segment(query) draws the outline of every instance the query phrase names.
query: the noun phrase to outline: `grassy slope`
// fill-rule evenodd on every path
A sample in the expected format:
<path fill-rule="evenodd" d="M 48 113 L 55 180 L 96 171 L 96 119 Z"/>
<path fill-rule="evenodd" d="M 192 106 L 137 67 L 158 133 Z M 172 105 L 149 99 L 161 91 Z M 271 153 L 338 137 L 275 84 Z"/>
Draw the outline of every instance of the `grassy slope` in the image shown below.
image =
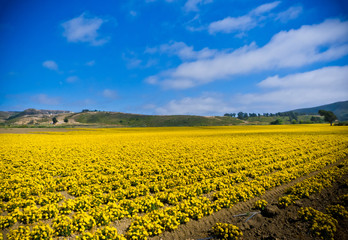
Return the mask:
<path fill-rule="evenodd" d="M 86 113 L 80 113 L 70 116 L 77 122 L 85 124 L 99 124 L 123 126 L 140 127 L 151 127 L 174 126 L 215 126 L 238 125 L 242 124 L 257 125 L 268 125 L 277 119 L 281 119 L 284 124 L 290 124 L 289 117 L 266 117 L 262 116 L 258 117 L 250 117 L 244 121 L 231 117 L 208 117 L 184 115 L 170 115 L 166 116 L 152 115 L 145 115 L 131 114 L 107 112 L 90 112 Z M 314 115 L 306 115 L 304 116 L 298 116 L 298 121 L 301 123 L 310 123 L 310 118 Z"/>
<path fill-rule="evenodd" d="M 95 126 L 108 126 L 106 125 L 125 127 L 151 127 L 174 126 L 220 126 L 245 124 L 254 125 L 267 125 L 271 122 L 281 118 L 283 124 L 290 124 L 289 117 L 266 117 L 262 116 L 258 117 L 251 117 L 244 121 L 230 117 L 210 117 L 183 115 L 170 115 L 166 116 L 156 115 L 146 115 L 132 114 L 113 112 L 88 112 L 86 113 L 65 113 L 54 115 L 61 119 L 59 121 L 62 123 L 64 118 L 67 117 L 73 121 L 68 124 L 64 124 L 60 125 L 61 127 L 76 126 L 80 125 L 84 126 L 88 125 Z M 37 127 L 41 126 L 49 126 L 52 116 L 43 114 L 38 110 L 32 109 L 28 109 L 22 112 L 0 112 L 0 126 L 15 126 L 24 125 L 20 122 L 27 117 L 36 117 L 35 121 Z M 293 110 L 296 112 L 309 114 L 298 116 L 298 123 L 310 123 L 310 119 L 313 115 L 317 116 L 318 111 L 321 109 L 334 112 L 340 121 L 348 121 L 348 101 L 344 101 L 312 108 L 308 108 Z"/>
<path fill-rule="evenodd" d="M 77 114 L 73 117 L 77 122 L 91 124 L 107 124 L 123 126 L 142 127 L 178 126 L 213 126 L 234 125 L 242 123 L 242 121 L 234 118 L 226 117 L 204 117 L 200 116 L 178 115 L 162 116 L 152 115 L 148 115 L 128 114 L 122 113 L 100 112 L 94 113 L 85 113 Z"/>
<path fill-rule="evenodd" d="M 295 112 L 309 114 L 318 114 L 318 111 L 321 110 L 332 111 L 338 118 L 338 120 L 343 121 L 348 121 L 348 101 L 344 101 L 342 102 L 338 102 L 330 104 L 320 106 L 311 108 L 305 108 L 301 109 L 293 110 Z"/>
<path fill-rule="evenodd" d="M 269 125 L 269 124 L 277 119 L 281 119 L 284 125 L 285 124 L 291 124 L 291 123 L 288 116 L 281 117 L 277 116 L 269 117 L 259 116 L 261 117 L 249 117 L 246 121 L 250 124 L 264 125 Z M 309 123 L 312 116 L 319 117 L 319 115 L 300 115 L 302 116 L 298 116 L 298 123 Z M 322 117 L 321 117 L 322 119 L 324 118 Z"/>

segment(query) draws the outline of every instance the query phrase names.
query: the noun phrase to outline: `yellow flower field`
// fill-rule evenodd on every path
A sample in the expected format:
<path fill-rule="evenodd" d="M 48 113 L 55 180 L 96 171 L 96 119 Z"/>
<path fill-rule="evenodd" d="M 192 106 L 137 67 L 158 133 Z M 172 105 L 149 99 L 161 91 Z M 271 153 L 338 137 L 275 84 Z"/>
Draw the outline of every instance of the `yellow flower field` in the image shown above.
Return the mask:
<path fill-rule="evenodd" d="M 74 239 L 142 239 L 176 229 L 180 224 L 212 214 L 222 208 L 231 207 L 238 202 L 247 200 L 261 195 L 266 191 L 317 170 L 344 158 L 348 155 L 348 127 L 331 127 L 327 125 L 287 125 L 281 126 L 186 127 L 164 128 L 85 129 L 63 132 L 52 132 L 32 134 L 0 134 L 0 226 L 3 238 L 12 239 L 57 239 L 62 236 Z M 128 230 L 119 231 L 117 221 L 126 218 L 132 219 Z M 337 176 L 347 173 L 347 160 L 344 168 L 333 169 Z"/>

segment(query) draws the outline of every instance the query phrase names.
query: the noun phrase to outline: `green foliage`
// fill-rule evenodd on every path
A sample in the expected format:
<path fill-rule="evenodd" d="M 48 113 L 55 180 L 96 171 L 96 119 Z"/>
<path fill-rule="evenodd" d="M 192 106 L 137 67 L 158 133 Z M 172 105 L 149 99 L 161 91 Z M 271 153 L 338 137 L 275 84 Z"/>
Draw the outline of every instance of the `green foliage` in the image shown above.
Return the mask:
<path fill-rule="evenodd" d="M 77 122 L 91 124 L 106 124 L 123 126 L 142 127 L 153 127 L 176 126 L 215 126 L 236 125 L 243 122 L 237 118 L 227 117 L 205 117 L 201 116 L 181 115 L 160 116 L 152 115 L 145 115 L 131 114 L 111 112 L 104 112 L 88 113 L 79 113 L 73 117 Z"/>
<path fill-rule="evenodd" d="M 56 124 L 58 121 L 56 117 L 53 117 L 52 120 L 53 124 Z"/>
<path fill-rule="evenodd" d="M 283 120 L 281 119 L 276 119 L 276 120 L 271 122 L 270 124 L 273 125 L 279 125 L 283 124 Z"/>
<path fill-rule="evenodd" d="M 319 110 L 318 113 L 322 116 L 324 116 L 324 120 L 330 123 L 331 126 L 332 124 L 336 119 L 337 121 L 337 118 L 335 114 L 331 111 Z"/>

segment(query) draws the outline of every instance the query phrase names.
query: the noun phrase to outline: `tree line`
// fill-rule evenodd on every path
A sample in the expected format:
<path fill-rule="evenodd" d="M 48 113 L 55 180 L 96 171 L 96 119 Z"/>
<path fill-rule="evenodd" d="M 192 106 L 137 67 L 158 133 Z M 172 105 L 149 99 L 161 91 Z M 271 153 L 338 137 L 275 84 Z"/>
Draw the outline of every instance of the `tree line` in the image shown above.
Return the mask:
<path fill-rule="evenodd" d="M 287 115 L 290 119 L 290 121 L 294 119 L 297 120 L 298 116 L 302 115 L 306 115 L 307 114 L 290 111 L 291 112 L 287 112 L 269 113 L 262 113 L 264 114 L 256 113 L 239 112 L 237 113 L 225 113 L 224 116 L 229 117 L 237 117 L 238 119 L 245 120 L 249 118 L 250 117 L 262 117 L 260 116 L 269 117 L 287 117 Z"/>
<path fill-rule="evenodd" d="M 236 113 L 225 113 L 224 116 L 227 117 L 236 117 L 241 120 L 246 120 L 250 117 L 262 117 L 260 116 L 269 117 L 289 117 L 289 121 L 292 123 L 297 123 L 298 121 L 298 116 L 304 115 L 308 115 L 306 113 L 302 113 L 290 111 L 288 112 L 268 113 L 259 114 L 253 113 L 240 112 Z M 314 116 L 311 117 L 310 121 L 314 123 L 322 123 L 323 121 L 328 122 L 329 122 L 331 126 L 332 124 L 336 119 L 337 121 L 337 117 L 332 111 L 320 110 L 319 109 L 318 113 L 320 116 L 324 116 L 324 121 L 322 118 Z M 277 125 L 282 124 L 282 119 L 278 119 L 270 123 Z"/>

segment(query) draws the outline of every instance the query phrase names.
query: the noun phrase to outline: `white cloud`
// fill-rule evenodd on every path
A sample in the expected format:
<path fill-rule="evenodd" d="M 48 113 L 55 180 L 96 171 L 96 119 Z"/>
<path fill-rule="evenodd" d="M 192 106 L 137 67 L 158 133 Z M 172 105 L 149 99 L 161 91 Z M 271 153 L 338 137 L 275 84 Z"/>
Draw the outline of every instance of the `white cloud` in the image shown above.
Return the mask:
<path fill-rule="evenodd" d="M 56 97 L 50 97 L 45 94 L 38 94 L 36 95 L 32 97 L 31 96 L 32 101 L 33 101 L 39 104 L 48 105 L 58 105 L 60 103 L 60 99 Z"/>
<path fill-rule="evenodd" d="M 277 14 L 276 20 L 278 20 L 284 23 L 296 18 L 302 13 L 303 9 L 301 6 L 296 6 L 298 7 L 291 7 L 285 11 Z"/>
<path fill-rule="evenodd" d="M 127 65 L 127 69 L 128 67 L 129 69 L 141 67 L 142 60 L 141 60 L 138 58 L 136 53 L 132 52 L 127 52 L 129 53 L 122 53 L 122 55 L 123 61 L 124 59 Z"/>
<path fill-rule="evenodd" d="M 243 105 L 246 109 L 252 106 L 259 109 L 270 112 L 283 111 L 306 107 L 312 107 L 333 102 L 347 100 L 348 98 L 348 82 L 347 78 L 348 74 L 348 65 L 346 66 L 339 66 L 327 67 L 303 73 L 291 74 L 284 77 L 274 76 L 261 81 L 258 85 L 263 91 L 262 93 L 258 93 L 242 94 L 235 97 L 234 102 L 238 104 Z"/>
<path fill-rule="evenodd" d="M 262 19 L 261 15 L 267 13 L 277 7 L 280 3 L 279 1 L 275 1 L 275 2 L 264 4 L 252 10 L 247 14 L 243 16 L 237 17 L 227 17 L 221 20 L 213 22 L 209 24 L 208 29 L 209 33 L 212 34 L 219 32 L 229 33 L 237 31 L 244 31 L 249 30 L 257 26 L 261 20 Z"/>
<path fill-rule="evenodd" d="M 262 47 L 258 47 L 254 44 L 246 46 L 229 53 L 216 53 L 212 59 L 200 59 L 196 61 L 183 63 L 176 68 L 165 71 L 151 77 L 151 79 L 157 79 L 151 84 L 158 84 L 165 88 L 170 88 L 183 89 L 188 88 L 222 79 L 230 79 L 237 75 L 244 74 L 249 74 L 266 70 L 272 70 L 286 68 L 293 68 L 305 66 L 313 63 L 330 61 L 338 59 L 348 54 L 348 21 L 343 22 L 336 19 L 327 20 L 320 24 L 303 26 L 299 29 L 295 30 L 283 31 L 273 36 L 269 43 Z"/>
<path fill-rule="evenodd" d="M 242 16 L 237 18 L 233 17 L 228 17 L 224 19 L 219 21 L 213 22 L 209 25 L 209 31 L 212 35 L 212 33 L 221 32 L 230 33 L 237 30 L 244 30 L 242 31 L 248 30 L 255 27 L 257 25 L 257 21 L 255 21 L 252 17 L 248 16 Z"/>
<path fill-rule="evenodd" d="M 106 20 L 96 17 L 92 17 L 88 18 L 84 12 L 80 16 L 63 23 L 62 26 L 64 29 L 63 36 L 67 38 L 68 42 L 84 42 L 88 43 L 93 46 L 97 46 L 105 44 L 110 39 L 107 37 L 103 37 L 105 38 L 100 37 L 98 31 L 102 25 Z"/>
<path fill-rule="evenodd" d="M 58 71 L 58 66 L 56 62 L 51 60 L 46 60 L 48 61 L 44 61 L 42 65 L 46 68 L 51 70 Z"/>
<path fill-rule="evenodd" d="M 213 2 L 213 0 L 187 0 L 184 6 L 184 10 L 188 12 L 193 11 L 199 11 L 198 5 L 203 5 Z"/>
<path fill-rule="evenodd" d="M 272 10 L 277 7 L 280 3 L 280 1 L 277 1 L 273 2 L 261 5 L 254 9 L 250 12 L 250 15 L 258 15 L 266 13 Z"/>
<path fill-rule="evenodd" d="M 117 92 L 113 90 L 109 89 L 104 89 L 102 93 L 102 95 L 106 98 L 112 99 L 116 99 L 117 97 Z"/>
<path fill-rule="evenodd" d="M 92 60 L 88 62 L 85 64 L 88 66 L 94 66 L 96 62 L 94 61 L 96 60 Z"/>
<path fill-rule="evenodd" d="M 66 81 L 66 82 L 71 83 L 73 83 L 79 80 L 78 76 L 71 76 L 67 78 Z"/>
<path fill-rule="evenodd" d="M 168 44 L 163 44 L 157 48 L 147 48 L 146 53 L 154 54 L 154 53 L 158 52 L 162 54 L 176 55 L 177 56 L 182 60 L 184 61 L 191 60 L 204 59 L 213 57 L 217 52 L 217 50 L 212 50 L 208 48 L 205 48 L 199 51 L 194 51 L 193 47 L 192 46 L 188 46 L 183 42 L 171 42 Z"/>
<path fill-rule="evenodd" d="M 339 101 L 344 101 L 348 99 L 348 82 L 347 78 L 348 74 L 348 65 L 346 66 L 336 66 L 326 67 L 307 72 L 292 74 L 283 77 L 273 76 L 266 79 L 257 84 L 259 88 L 259 93 L 246 93 L 225 97 L 221 95 L 213 94 L 204 94 L 199 97 L 187 97 L 176 100 L 172 100 L 160 107 L 151 106 L 157 114 L 171 115 L 176 114 L 205 115 L 222 115 L 227 112 L 237 112 L 241 111 L 262 113 L 265 112 L 272 112 L 287 111 L 300 108 L 308 107 L 312 107 Z"/>
<path fill-rule="evenodd" d="M 212 115 L 216 114 L 219 115 L 223 112 L 232 112 L 236 110 L 228 105 L 221 98 L 214 96 L 202 96 L 195 98 L 188 97 L 178 100 L 172 100 L 167 104 L 161 107 L 156 108 L 155 110 L 157 114 L 166 115 Z"/>

